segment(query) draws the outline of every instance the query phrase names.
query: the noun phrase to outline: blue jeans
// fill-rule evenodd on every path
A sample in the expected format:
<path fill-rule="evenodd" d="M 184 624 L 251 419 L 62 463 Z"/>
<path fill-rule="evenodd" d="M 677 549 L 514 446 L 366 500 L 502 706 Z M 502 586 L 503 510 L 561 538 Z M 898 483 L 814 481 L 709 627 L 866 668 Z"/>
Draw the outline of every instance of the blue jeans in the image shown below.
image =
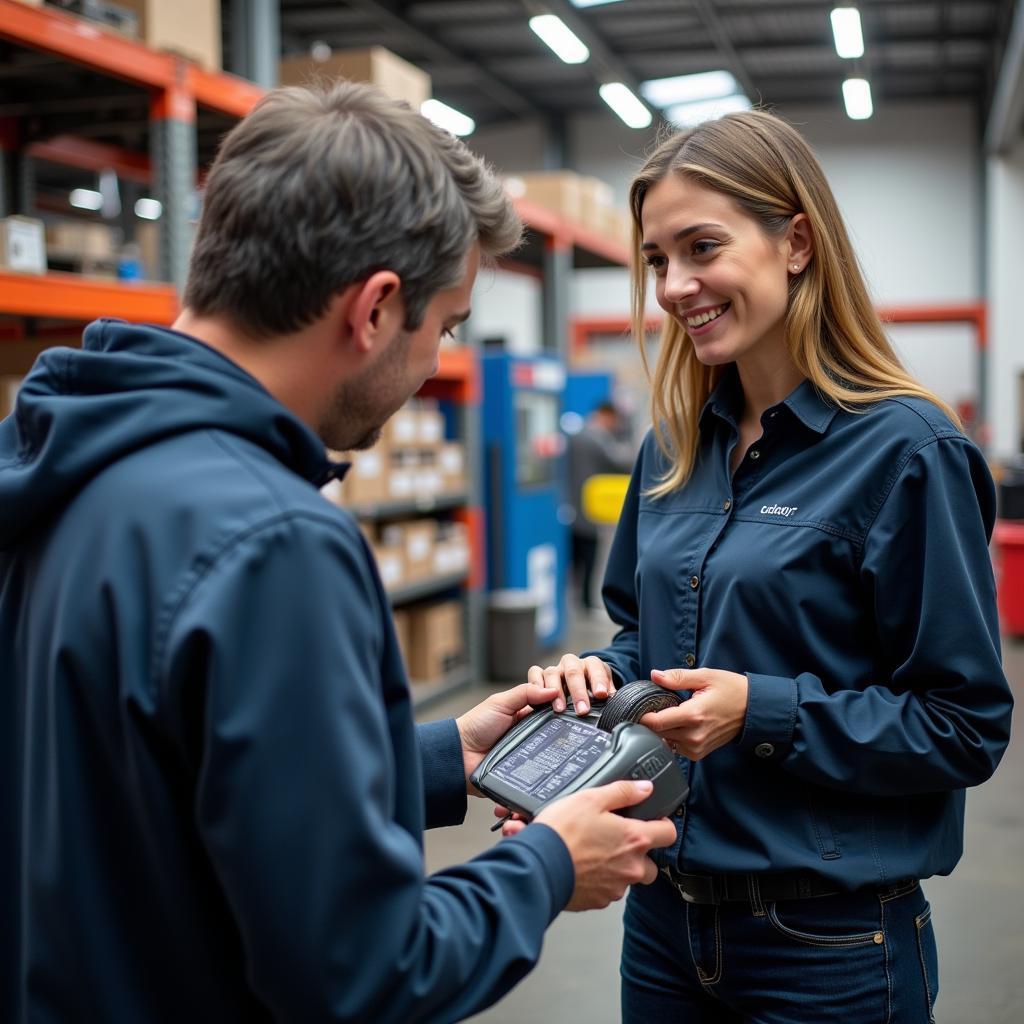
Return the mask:
<path fill-rule="evenodd" d="M 622 962 L 622 1020 L 628 1024 L 902 1024 L 930 1024 L 938 983 L 936 950 L 929 906 L 917 881 L 823 897 L 763 903 L 754 889 L 752 901 L 723 903 L 717 906 L 687 904 L 663 876 L 650 886 L 633 886 L 625 908 Z"/>

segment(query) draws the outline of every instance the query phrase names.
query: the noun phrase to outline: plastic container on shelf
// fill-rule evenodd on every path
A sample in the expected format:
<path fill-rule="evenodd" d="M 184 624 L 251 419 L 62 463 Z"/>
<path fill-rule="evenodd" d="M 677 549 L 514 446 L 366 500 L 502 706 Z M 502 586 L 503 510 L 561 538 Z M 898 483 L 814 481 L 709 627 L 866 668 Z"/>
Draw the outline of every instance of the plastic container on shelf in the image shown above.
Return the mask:
<path fill-rule="evenodd" d="M 1010 637 L 1024 637 L 1024 521 L 1014 521 L 1006 519 L 997 519 L 993 534 L 994 561 L 997 587 L 997 600 L 1002 631 Z"/>
<path fill-rule="evenodd" d="M 537 637 L 537 617 L 539 602 L 533 593 L 526 589 L 502 589 L 488 593 L 487 628 L 488 679 L 495 682 L 525 682 L 529 668 L 538 663 L 540 652 Z"/>

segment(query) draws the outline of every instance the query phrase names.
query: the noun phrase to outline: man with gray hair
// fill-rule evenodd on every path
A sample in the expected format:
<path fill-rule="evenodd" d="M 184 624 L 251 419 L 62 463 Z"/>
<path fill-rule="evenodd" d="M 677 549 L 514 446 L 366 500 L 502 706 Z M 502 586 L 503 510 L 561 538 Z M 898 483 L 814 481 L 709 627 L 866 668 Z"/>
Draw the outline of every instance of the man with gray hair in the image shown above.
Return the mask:
<path fill-rule="evenodd" d="M 522 227 L 494 176 L 461 143 L 369 87 L 346 84 L 329 89 L 272 91 L 226 138 L 209 176 L 181 315 L 171 329 L 102 320 L 87 327 L 83 350 L 51 349 L 41 356 L 0 428 L 0 878 L 0 1016 L 10 1021 L 449 1021 L 475 1013 L 499 998 L 534 965 L 545 929 L 561 910 L 598 908 L 656 875 L 647 851 L 676 837 L 668 821 L 638 822 L 613 813 L 647 795 L 650 783 L 617 783 L 557 801 L 528 826 L 464 865 L 425 875 L 422 828 L 462 821 L 471 771 L 512 723 L 555 692 L 525 685 L 490 697 L 458 719 L 416 727 L 385 594 L 356 521 L 324 500 L 317 489 L 342 470 L 325 452 L 370 446 L 389 416 L 436 371 L 439 337 L 467 317 L 478 263 L 516 246 Z"/>

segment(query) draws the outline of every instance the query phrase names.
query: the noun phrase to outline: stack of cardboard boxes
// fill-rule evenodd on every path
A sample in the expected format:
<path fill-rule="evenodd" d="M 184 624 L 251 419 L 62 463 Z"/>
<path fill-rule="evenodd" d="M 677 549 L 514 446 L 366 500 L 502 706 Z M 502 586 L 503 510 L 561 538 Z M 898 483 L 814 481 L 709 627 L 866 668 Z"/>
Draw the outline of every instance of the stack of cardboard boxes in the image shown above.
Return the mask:
<path fill-rule="evenodd" d="M 355 512 L 376 560 L 383 585 L 390 594 L 418 584 L 456 585 L 469 575 L 471 554 L 468 528 L 464 522 L 414 514 L 441 496 L 465 496 L 467 484 L 465 447 L 461 442 L 446 440 L 444 418 L 436 402 L 414 398 L 389 419 L 377 444 L 369 450 L 334 456 L 352 463 L 343 482 L 333 481 L 322 490 L 328 499 Z M 394 611 L 397 634 L 412 682 L 439 681 L 466 659 L 463 601 L 454 600 L 402 606 Z"/>
<path fill-rule="evenodd" d="M 170 51 L 198 64 L 211 71 L 220 71 L 222 62 L 220 5 L 219 0 L 175 0 L 174 4 L 165 0 L 47 0 L 47 6 L 58 7 L 99 27 L 145 44 L 153 49 Z M 38 0 L 29 0 L 33 6 L 42 6 Z"/>
<path fill-rule="evenodd" d="M 461 602 L 452 600 L 397 609 L 393 614 L 397 636 L 410 680 L 419 684 L 438 681 L 465 662 L 464 614 Z"/>
<path fill-rule="evenodd" d="M 346 507 L 367 507 L 396 502 L 424 505 L 439 497 L 464 494 L 467 485 L 465 449 L 461 442 L 444 440 L 444 418 L 436 404 L 420 400 L 401 408 L 387 423 L 380 440 L 372 449 L 352 453 L 345 457 L 352 465 L 340 486 L 328 488 L 327 496 Z"/>
<path fill-rule="evenodd" d="M 567 221 L 597 235 L 623 245 L 629 245 L 631 233 L 631 219 L 627 211 L 615 204 L 613 190 L 611 186 L 597 178 L 581 175 L 571 171 L 554 171 L 529 173 L 506 177 L 504 182 L 506 190 L 512 198 L 523 198 L 556 213 Z"/>

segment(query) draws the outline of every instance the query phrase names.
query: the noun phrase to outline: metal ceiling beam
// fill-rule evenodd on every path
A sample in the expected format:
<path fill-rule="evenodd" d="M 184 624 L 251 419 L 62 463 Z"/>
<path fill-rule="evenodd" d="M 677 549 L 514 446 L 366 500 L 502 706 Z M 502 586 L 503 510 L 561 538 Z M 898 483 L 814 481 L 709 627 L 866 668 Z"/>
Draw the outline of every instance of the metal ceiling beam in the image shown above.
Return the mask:
<path fill-rule="evenodd" d="M 640 83 L 618 55 L 614 53 L 601 34 L 580 16 L 577 9 L 565 0 L 520 0 L 528 16 L 548 13 L 557 15 L 588 47 L 591 58 L 584 66 L 588 69 L 598 86 L 611 82 L 622 82 L 640 99 Z M 662 123 L 661 112 L 656 107 L 652 111 L 655 127 Z"/>
<path fill-rule="evenodd" d="M 522 96 L 491 73 L 478 61 L 450 49 L 437 41 L 436 37 L 425 32 L 399 14 L 395 4 L 378 0 L 347 0 L 349 7 L 359 11 L 385 29 L 407 37 L 431 60 L 441 63 L 459 62 L 473 66 L 479 91 L 511 113 L 521 117 L 531 117 L 540 115 L 538 109 Z"/>
<path fill-rule="evenodd" d="M 690 0 L 691 5 L 695 8 L 718 49 L 728 62 L 728 68 L 733 74 L 750 100 L 756 103 L 761 98 L 748 71 L 728 35 L 720 18 L 709 0 Z"/>
<path fill-rule="evenodd" d="M 1017 0 L 1012 24 L 1000 67 L 985 133 L 985 149 L 988 154 L 995 155 L 1005 153 L 1020 139 L 1024 117 L 1024 0 Z"/>

